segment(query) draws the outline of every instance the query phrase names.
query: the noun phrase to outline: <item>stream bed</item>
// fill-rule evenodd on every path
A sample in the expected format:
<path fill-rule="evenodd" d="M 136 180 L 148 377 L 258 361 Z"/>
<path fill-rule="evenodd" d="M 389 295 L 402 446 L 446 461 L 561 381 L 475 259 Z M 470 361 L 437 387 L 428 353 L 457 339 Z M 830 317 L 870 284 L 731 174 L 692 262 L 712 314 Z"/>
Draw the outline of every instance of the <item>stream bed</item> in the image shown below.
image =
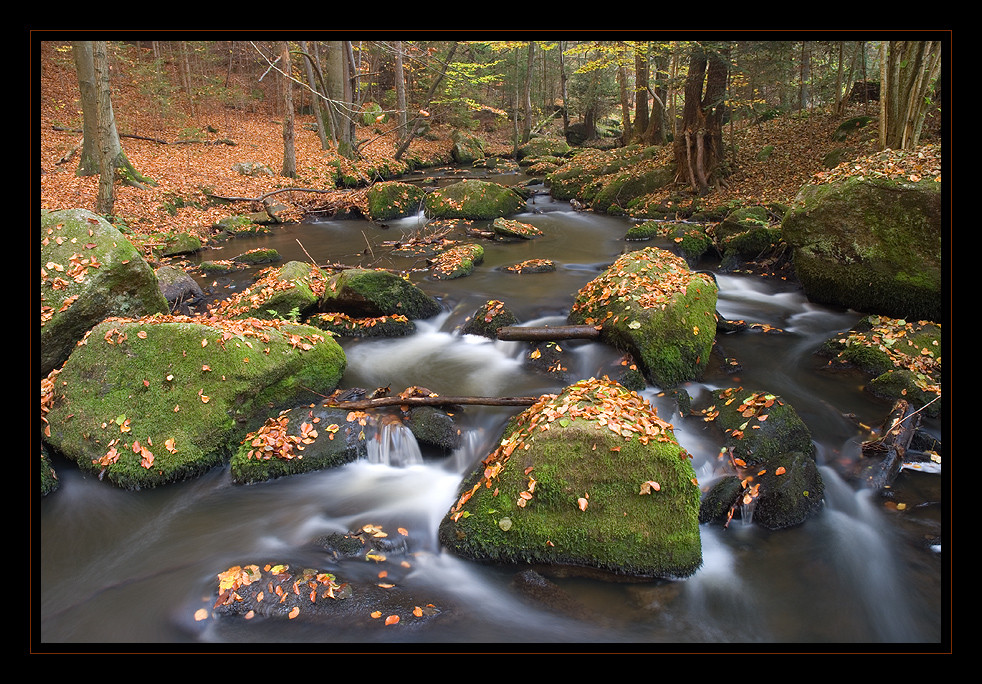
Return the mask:
<path fill-rule="evenodd" d="M 39 504 L 39 636 L 45 644 L 306 644 L 312 649 L 369 647 L 378 652 L 404 644 L 496 645 L 496 650 L 552 650 L 593 643 L 599 652 L 610 648 L 732 650 L 727 644 L 921 644 L 925 650 L 943 641 L 945 549 L 924 540 L 943 524 L 941 475 L 904 471 L 896 487 L 934 504 L 906 517 L 841 477 L 842 466 L 856 460 L 868 426 L 879 426 L 891 407 L 863 392 L 863 376 L 829 371 L 814 352 L 830 335 L 849 329 L 862 314 L 814 305 L 792 283 L 747 275 L 718 273 L 720 315 L 778 329 L 717 336 L 720 351 L 743 366 L 735 375 L 712 365 L 704 378 L 684 386 L 694 398 L 716 387 L 741 386 L 778 394 L 793 406 L 811 430 L 826 491 L 826 506 L 818 516 L 791 530 L 769 531 L 735 518 L 728 527 L 701 525 L 704 565 L 693 577 L 677 583 L 615 584 L 583 579 L 553 580 L 584 609 L 572 615 L 529 600 L 514 584 L 516 569 L 486 566 L 451 556 L 437 542 L 437 526 L 455 499 L 460 481 L 495 445 L 508 418 L 521 408 L 468 406 L 457 419 L 464 432 L 461 447 L 448 455 L 393 439 L 370 459 L 330 470 L 246 486 L 232 485 L 227 469 L 216 469 L 200 478 L 147 491 L 125 492 L 81 474 L 70 463 L 54 462 L 62 485 Z M 543 237 L 522 242 L 485 242 L 485 260 L 470 277 L 438 282 L 419 269 L 410 278 L 439 300 L 444 310 L 408 337 L 370 340 L 339 338 L 349 361 L 341 387 L 390 387 L 396 392 L 416 384 L 446 395 L 527 396 L 555 392 L 578 379 L 613 372 L 620 355 L 595 341 L 569 341 L 567 377 L 529 370 L 522 362 L 522 345 L 459 334 L 464 320 L 489 299 L 501 299 L 524 324 L 562 324 L 577 291 L 623 252 L 666 242 L 626 243 L 627 219 L 578 212 L 542 193 L 530 200 L 528 213 L 513 217 L 539 227 Z M 364 628 L 286 620 L 194 620 L 195 611 L 213 604 L 217 573 L 235 565 L 284 559 L 329 568 L 307 544 L 320 535 L 361 529 L 365 524 L 410 531 L 409 563 L 396 582 L 420 601 L 455 605 L 455 620 L 436 620 L 417 631 L 377 623 Z M 195 259 L 226 259 L 255 247 L 275 247 L 283 258 L 412 270 L 419 258 L 391 256 L 383 245 L 427 229 L 421 215 L 379 225 L 353 219 L 282 227 L 269 236 L 236 240 Z M 674 402 L 649 385 L 642 393 L 674 427 L 701 480 L 711 480 L 721 440 L 699 416 L 680 416 Z M 554 260 L 556 272 L 513 274 L 503 268 L 534 257 Z M 378 570 L 363 561 L 336 571 L 367 579 Z M 238 283 L 201 283 L 205 287 L 244 287 L 253 273 L 242 273 Z M 939 424 L 926 421 L 923 427 L 941 437 Z"/>

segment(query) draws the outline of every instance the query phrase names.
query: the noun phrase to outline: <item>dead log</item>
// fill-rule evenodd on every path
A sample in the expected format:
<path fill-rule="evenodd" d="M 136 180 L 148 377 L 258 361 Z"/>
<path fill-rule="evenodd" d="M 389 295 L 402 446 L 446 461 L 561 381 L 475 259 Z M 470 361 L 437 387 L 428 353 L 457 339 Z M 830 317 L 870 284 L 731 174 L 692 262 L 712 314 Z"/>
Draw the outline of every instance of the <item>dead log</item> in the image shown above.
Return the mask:
<path fill-rule="evenodd" d="M 409 407 L 430 406 L 440 407 L 470 405 L 503 406 L 530 406 L 539 401 L 539 397 L 488 397 L 466 396 L 416 396 L 412 397 L 387 396 L 376 398 L 337 402 L 325 401 L 323 406 L 342 409 L 360 410 L 396 406 L 405 406 Z"/>
<path fill-rule="evenodd" d="M 600 328 L 590 325 L 567 325 L 565 326 L 545 326 L 537 327 L 515 326 L 505 326 L 497 329 L 497 339 L 504 341 L 551 341 L 571 339 L 598 339 L 600 335 Z"/>
<path fill-rule="evenodd" d="M 866 487 L 877 490 L 890 486 L 900 471 L 908 448 L 920 422 L 919 410 L 914 410 L 906 400 L 897 400 L 883 425 L 882 433 L 879 438 L 864 442 L 860 448 L 864 461 L 860 467 L 860 476 Z"/>

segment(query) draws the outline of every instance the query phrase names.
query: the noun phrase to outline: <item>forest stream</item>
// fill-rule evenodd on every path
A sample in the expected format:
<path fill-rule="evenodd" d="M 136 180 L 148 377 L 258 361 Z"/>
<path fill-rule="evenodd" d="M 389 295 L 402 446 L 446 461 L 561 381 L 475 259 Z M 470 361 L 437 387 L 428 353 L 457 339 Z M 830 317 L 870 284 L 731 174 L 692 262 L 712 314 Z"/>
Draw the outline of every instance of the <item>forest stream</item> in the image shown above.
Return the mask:
<path fill-rule="evenodd" d="M 729 526 L 702 524 L 703 567 L 680 582 L 623 584 L 584 579 L 552 580 L 584 609 L 572 615 L 531 601 L 514 586 L 515 568 L 484 566 L 449 554 L 437 541 L 437 526 L 455 499 L 460 481 L 493 449 L 515 407 L 468 406 L 456 417 L 465 434 L 461 446 L 451 454 L 432 452 L 405 435 L 376 445 L 368 459 L 333 469 L 251 485 L 233 485 L 226 467 L 187 482 L 136 492 L 120 490 L 56 461 L 61 489 L 40 503 L 40 638 L 47 644 L 306 644 L 313 650 L 369 644 L 378 652 L 399 644 L 497 644 L 496 650 L 561 650 L 564 644 L 596 644 L 595 649 L 729 648 L 720 644 L 871 645 L 897 643 L 939 644 L 942 639 L 944 550 L 922 542 L 915 525 L 842 476 L 842 465 L 857 460 L 868 426 L 881 426 L 891 407 L 864 392 L 862 375 L 828 370 L 814 351 L 833 334 L 849 329 L 863 314 L 811 304 L 796 286 L 776 278 L 718 272 L 719 314 L 769 327 L 716 337 L 721 352 L 740 361 L 742 371 L 728 375 L 715 363 L 700 381 L 685 384 L 694 401 L 712 388 L 742 386 L 778 394 L 794 407 L 812 432 L 825 489 L 825 510 L 798 527 L 772 532 L 735 516 Z M 577 211 L 542 192 L 529 201 L 529 211 L 514 217 L 542 230 L 540 239 L 511 242 L 485 242 L 485 261 L 468 277 L 439 282 L 420 269 L 410 277 L 443 305 L 442 314 L 419 322 L 412 336 L 380 339 L 339 338 L 349 362 L 341 387 L 391 387 L 394 392 L 417 385 L 445 395 L 530 396 L 556 392 L 579 379 L 613 373 L 621 355 L 600 343 L 582 340 L 565 342 L 569 369 L 565 377 L 529 369 L 522 361 L 522 344 L 459 334 L 462 323 L 490 298 L 503 301 L 524 325 L 563 324 L 577 291 L 625 251 L 669 243 L 624 241 L 628 219 Z M 284 558 L 322 568 L 325 561 L 306 545 L 320 535 L 361 529 L 365 524 L 409 531 L 411 566 L 392 580 L 423 602 L 455 606 L 456 620 L 433 621 L 417 631 L 376 624 L 364 628 L 289 620 L 194 620 L 195 612 L 214 603 L 216 575 L 230 566 Z M 194 258 L 222 260 L 256 247 L 275 247 L 283 259 L 411 269 L 419 258 L 392 256 L 384 246 L 425 228 L 421 215 L 379 225 L 357 220 L 329 220 L 279 228 L 267 236 L 236 240 Z M 649 385 L 641 393 L 674 428 L 678 441 L 690 453 L 700 482 L 712 480 L 721 437 L 697 415 L 680 416 L 675 401 Z M 937 505 L 923 516 L 941 518 L 941 476 L 904 470 L 901 486 L 916 488 Z M 555 261 L 556 272 L 515 274 L 503 268 L 536 257 Z M 337 570 L 369 580 L 379 569 L 364 561 Z M 940 437 L 940 425 L 925 420 L 924 428 Z M 243 288 L 255 271 L 238 274 Z"/>

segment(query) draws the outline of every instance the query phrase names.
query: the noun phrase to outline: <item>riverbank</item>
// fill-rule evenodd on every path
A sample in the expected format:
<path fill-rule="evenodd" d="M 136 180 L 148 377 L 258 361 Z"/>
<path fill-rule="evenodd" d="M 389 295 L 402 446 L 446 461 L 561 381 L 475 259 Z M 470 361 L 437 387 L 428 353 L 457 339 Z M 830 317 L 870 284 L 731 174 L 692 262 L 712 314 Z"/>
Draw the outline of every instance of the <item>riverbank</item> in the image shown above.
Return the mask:
<path fill-rule="evenodd" d="M 150 240 L 154 234 L 190 232 L 207 241 L 210 226 L 229 216 L 249 209 L 242 203 L 211 207 L 203 194 L 207 191 L 230 197 L 255 197 L 282 187 L 328 188 L 329 171 L 337 164 L 354 173 L 394 157 L 398 142 L 394 128 L 358 128 L 357 140 L 370 142 L 361 147 L 362 163 L 345 159 L 333 149 L 323 150 L 309 114 L 295 117 L 297 178 L 241 175 L 231 168 L 237 163 L 259 163 L 279 174 L 283 156 L 282 124 L 270 101 L 256 101 L 236 110 L 212 101 L 198 104 L 192 117 L 185 104 L 173 100 L 165 113 L 161 107 L 148 107 L 139 77 L 127 70 L 133 65 L 121 59 L 112 84 L 114 109 L 125 152 L 135 167 L 158 184 L 144 189 L 117 186 L 115 214 L 128 227 L 135 242 Z M 828 170 L 822 162 L 832 151 L 843 150 L 843 160 L 870 155 L 875 150 L 876 120 L 846 142 L 833 141 L 832 133 L 844 118 L 813 111 L 759 123 L 727 126 L 724 133 L 730 176 L 704 200 L 707 207 L 731 203 L 789 203 L 802 186 Z M 81 114 L 77 82 L 70 50 L 58 43 L 44 43 L 41 50 L 38 177 L 41 210 L 94 209 L 98 176 L 76 177 L 77 159 L 70 153 L 80 141 Z M 435 120 L 429 137 L 414 140 L 409 152 L 431 160 L 450 160 L 452 126 Z M 493 130 L 480 133 L 490 155 L 507 156 L 513 151 L 510 122 L 504 120 Z M 192 137 L 207 141 L 228 140 L 235 144 L 176 143 Z M 849 112 L 876 116 L 875 102 Z M 559 135 L 558 122 L 542 133 Z"/>

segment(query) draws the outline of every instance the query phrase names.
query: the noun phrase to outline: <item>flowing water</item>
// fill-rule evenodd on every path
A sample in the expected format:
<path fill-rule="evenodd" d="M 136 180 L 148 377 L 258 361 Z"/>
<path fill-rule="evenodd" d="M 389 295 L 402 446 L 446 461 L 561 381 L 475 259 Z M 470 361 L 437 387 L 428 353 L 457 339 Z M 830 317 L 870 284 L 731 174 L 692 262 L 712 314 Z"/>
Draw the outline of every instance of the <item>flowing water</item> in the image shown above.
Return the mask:
<path fill-rule="evenodd" d="M 463 431 L 462 446 L 448 455 L 421 448 L 400 425 L 390 425 L 374 439 L 367 459 L 338 468 L 249 486 L 232 485 L 227 470 L 217 469 L 195 480 L 141 492 L 120 491 L 57 461 L 61 489 L 40 503 L 40 638 L 47 644 L 180 643 L 190 644 L 299 643 L 315 648 L 371 643 L 376 651 L 401 643 L 496 644 L 500 650 L 535 647 L 545 651 L 570 643 L 670 648 L 729 649 L 722 644 L 938 644 L 944 637 L 944 549 L 919 542 L 923 533 L 841 476 L 841 466 L 857 460 L 866 425 L 880 425 L 890 407 L 862 392 L 863 377 L 825 371 L 813 352 L 828 337 L 851 326 L 861 314 L 810 304 L 798 289 L 779 280 L 720 273 L 719 311 L 722 317 L 769 325 L 783 332 L 751 332 L 718 336 L 720 353 L 739 360 L 743 370 L 730 376 L 712 366 L 703 380 L 685 386 L 695 400 L 712 388 L 736 385 L 774 392 L 793 405 L 811 430 L 826 488 L 826 509 L 802 526 L 773 533 L 753 525 L 750 509 L 726 527 L 702 525 L 704 565 L 693 577 L 678 583 L 613 584 L 583 579 L 554 580 L 583 610 L 569 615 L 529 601 L 513 584 L 515 569 L 486 566 L 457 558 L 440 548 L 436 527 L 454 500 L 459 481 L 493 448 L 506 421 L 521 408 L 469 406 L 456 417 Z M 527 324 L 563 323 L 576 292 L 624 251 L 658 243 L 625 243 L 626 219 L 573 212 L 567 204 L 539 194 L 519 218 L 540 228 L 545 235 L 533 241 L 485 244 L 485 260 L 470 277 L 438 282 L 419 270 L 411 278 L 442 303 L 442 314 L 418 323 L 415 335 L 402 338 L 342 341 L 349 363 L 342 387 L 424 387 L 448 395 L 523 396 L 554 392 L 575 379 L 614 373 L 620 355 L 598 343 L 567 342 L 569 373 L 564 379 L 524 367 L 521 343 L 494 341 L 458 333 L 461 323 L 488 299 L 501 299 Z M 454 605 L 461 618 L 414 631 L 380 627 L 366 630 L 297 621 L 193 620 L 194 611 L 212 604 L 217 573 L 231 566 L 280 558 L 325 567 L 307 542 L 325 533 L 357 530 L 368 524 L 410 530 L 412 567 L 398 582 L 422 604 L 434 599 Z M 288 226 L 267 237 L 237 241 L 199 255 L 199 259 L 224 259 L 258 246 L 277 248 L 285 259 L 413 269 L 419 257 L 392 257 L 383 243 L 427 231 L 422 216 L 378 225 L 352 220 Z M 651 386 L 642 393 L 675 428 L 677 439 L 691 455 L 701 483 L 712 479 L 720 438 L 698 417 L 680 417 L 674 403 Z M 939 475 L 904 471 L 900 478 L 930 501 L 940 502 Z M 514 275 L 502 268 L 530 258 L 551 258 L 558 266 L 554 273 Z M 941 523 L 937 505 L 923 522 L 928 530 Z M 350 565 L 337 572 L 368 572 Z M 241 274 L 232 288 L 248 283 Z"/>

